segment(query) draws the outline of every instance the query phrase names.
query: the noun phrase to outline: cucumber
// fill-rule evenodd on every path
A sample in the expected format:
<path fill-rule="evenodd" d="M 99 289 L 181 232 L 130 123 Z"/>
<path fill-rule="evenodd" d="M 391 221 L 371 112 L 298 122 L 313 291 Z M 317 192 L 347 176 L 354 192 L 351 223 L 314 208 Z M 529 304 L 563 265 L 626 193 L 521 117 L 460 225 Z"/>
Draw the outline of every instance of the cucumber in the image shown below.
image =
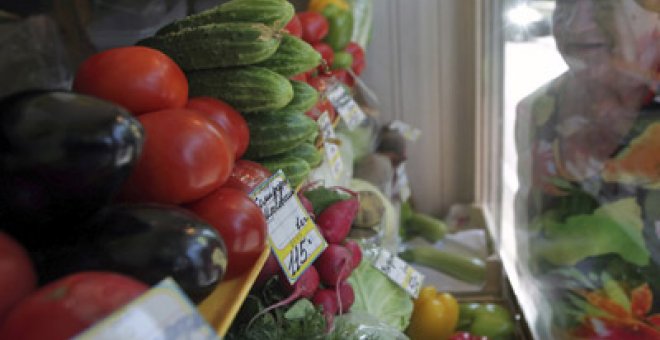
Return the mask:
<path fill-rule="evenodd" d="M 469 283 L 478 284 L 484 282 L 486 274 L 486 266 L 485 262 L 478 258 L 459 255 L 446 252 L 435 248 L 431 246 L 419 246 L 404 251 L 398 254 L 403 260 L 428 267 L 444 273 L 458 279 Z"/>
<path fill-rule="evenodd" d="M 282 35 L 266 25 L 254 23 L 218 23 L 188 28 L 165 35 L 151 37 L 141 40 L 137 44 L 159 50 L 170 57 L 184 70 L 188 71 L 192 70 L 209 69 L 219 67 L 228 67 L 255 64 L 268 58 L 277 51 Z"/>
<path fill-rule="evenodd" d="M 189 97 L 208 96 L 217 98 L 226 102 L 240 112 L 272 111 L 280 109 L 287 105 L 293 99 L 293 87 L 288 79 L 274 72 L 264 68 L 249 66 L 240 68 L 200 70 L 187 73 L 189 84 Z"/>
<path fill-rule="evenodd" d="M 314 145 L 309 143 L 304 142 L 283 154 L 284 157 L 291 156 L 303 159 L 309 164 L 310 168 L 314 168 L 322 163 L 323 157 L 321 153 Z"/>
<path fill-rule="evenodd" d="M 292 4 L 285 0 L 233 0 L 199 13 L 191 15 L 162 27 L 155 35 L 163 35 L 193 27 L 216 23 L 236 22 L 259 23 L 266 25 L 277 31 L 281 30 L 293 17 L 295 13 Z"/>
<path fill-rule="evenodd" d="M 266 67 L 288 78 L 311 70 L 318 66 L 321 62 L 321 55 L 310 45 L 301 39 L 288 34 L 284 34 L 281 42 L 274 54 L 264 61 L 259 63 L 257 66 Z"/>
<path fill-rule="evenodd" d="M 292 156 L 284 156 L 286 157 L 263 160 L 259 162 L 270 171 L 273 173 L 281 169 L 289 181 L 290 185 L 295 188 L 304 182 L 311 170 L 309 164 L 304 159 Z"/>
<path fill-rule="evenodd" d="M 257 160 L 272 156 L 283 154 L 293 149 L 302 143 L 318 129 L 316 123 L 310 118 L 304 115 L 298 114 L 287 114 L 285 115 L 264 113 L 256 115 L 244 115 L 250 131 L 250 142 L 247 150 L 244 156 L 246 159 Z"/>

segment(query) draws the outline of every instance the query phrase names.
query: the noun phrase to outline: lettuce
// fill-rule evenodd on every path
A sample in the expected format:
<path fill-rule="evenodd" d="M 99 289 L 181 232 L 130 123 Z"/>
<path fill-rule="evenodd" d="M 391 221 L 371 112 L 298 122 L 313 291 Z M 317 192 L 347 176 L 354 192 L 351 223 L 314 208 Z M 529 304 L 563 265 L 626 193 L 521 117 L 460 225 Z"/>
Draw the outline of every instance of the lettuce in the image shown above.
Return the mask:
<path fill-rule="evenodd" d="M 591 214 L 583 214 L 570 216 L 563 223 L 558 221 L 548 221 L 543 227 L 544 237 L 538 241 L 535 247 L 538 256 L 555 265 L 574 265 L 587 257 L 608 254 L 617 254 L 630 263 L 640 266 L 648 265 L 650 254 L 646 247 L 642 234 L 643 222 L 641 218 L 641 210 L 634 198 L 626 198 L 600 207 Z"/>
<path fill-rule="evenodd" d="M 361 265 L 355 269 L 348 280 L 355 292 L 355 301 L 351 309 L 352 312 L 363 312 L 373 316 L 382 322 L 399 330 L 402 331 L 408 326 L 413 309 L 413 303 L 411 297 L 401 288 L 394 283 L 382 273 L 373 267 L 369 261 L 362 261 Z"/>

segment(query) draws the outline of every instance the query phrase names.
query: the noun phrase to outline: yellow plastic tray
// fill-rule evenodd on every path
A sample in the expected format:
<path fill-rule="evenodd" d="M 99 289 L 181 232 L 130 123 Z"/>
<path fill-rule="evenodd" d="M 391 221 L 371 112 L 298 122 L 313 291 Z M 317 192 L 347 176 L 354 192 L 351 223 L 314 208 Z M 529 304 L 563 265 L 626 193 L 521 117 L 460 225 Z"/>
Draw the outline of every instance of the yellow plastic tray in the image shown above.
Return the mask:
<path fill-rule="evenodd" d="M 216 331 L 220 337 L 224 337 L 230 327 L 240 308 L 247 296 L 257 277 L 268 257 L 270 252 L 270 248 L 268 245 L 264 251 L 258 259 L 251 270 L 238 277 L 228 281 L 221 282 L 214 292 L 198 305 L 198 309 L 202 315 Z"/>

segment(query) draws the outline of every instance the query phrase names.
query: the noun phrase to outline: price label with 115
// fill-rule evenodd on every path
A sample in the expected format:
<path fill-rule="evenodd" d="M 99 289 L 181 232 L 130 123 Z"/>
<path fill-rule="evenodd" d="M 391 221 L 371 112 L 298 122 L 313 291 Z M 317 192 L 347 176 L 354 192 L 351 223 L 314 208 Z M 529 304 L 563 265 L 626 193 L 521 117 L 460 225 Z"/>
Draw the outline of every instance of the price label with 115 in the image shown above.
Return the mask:
<path fill-rule="evenodd" d="M 268 224 L 268 241 L 279 263 L 291 284 L 295 283 L 300 276 L 313 262 L 327 246 L 317 227 L 306 211 L 286 179 L 282 171 L 278 170 L 275 174 L 256 188 L 250 195 L 263 212 Z"/>

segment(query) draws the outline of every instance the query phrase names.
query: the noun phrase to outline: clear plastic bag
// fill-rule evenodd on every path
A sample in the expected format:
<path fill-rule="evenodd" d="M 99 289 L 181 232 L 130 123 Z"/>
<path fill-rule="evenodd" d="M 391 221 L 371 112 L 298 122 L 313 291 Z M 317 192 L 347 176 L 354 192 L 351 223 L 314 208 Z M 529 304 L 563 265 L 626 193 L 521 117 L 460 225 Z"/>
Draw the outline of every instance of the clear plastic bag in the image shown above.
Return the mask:
<path fill-rule="evenodd" d="M 518 271 L 523 279 L 522 285 L 537 306 L 538 318 L 533 326 L 541 338 L 660 339 L 660 168 L 660 104 L 657 97 L 660 86 L 660 18 L 658 13 L 645 9 L 635 0 L 559 0 L 553 17 L 554 33 L 558 49 L 569 66 L 569 70 L 522 101 L 518 106 L 516 133 L 519 162 L 520 187 L 516 204 Z"/>

